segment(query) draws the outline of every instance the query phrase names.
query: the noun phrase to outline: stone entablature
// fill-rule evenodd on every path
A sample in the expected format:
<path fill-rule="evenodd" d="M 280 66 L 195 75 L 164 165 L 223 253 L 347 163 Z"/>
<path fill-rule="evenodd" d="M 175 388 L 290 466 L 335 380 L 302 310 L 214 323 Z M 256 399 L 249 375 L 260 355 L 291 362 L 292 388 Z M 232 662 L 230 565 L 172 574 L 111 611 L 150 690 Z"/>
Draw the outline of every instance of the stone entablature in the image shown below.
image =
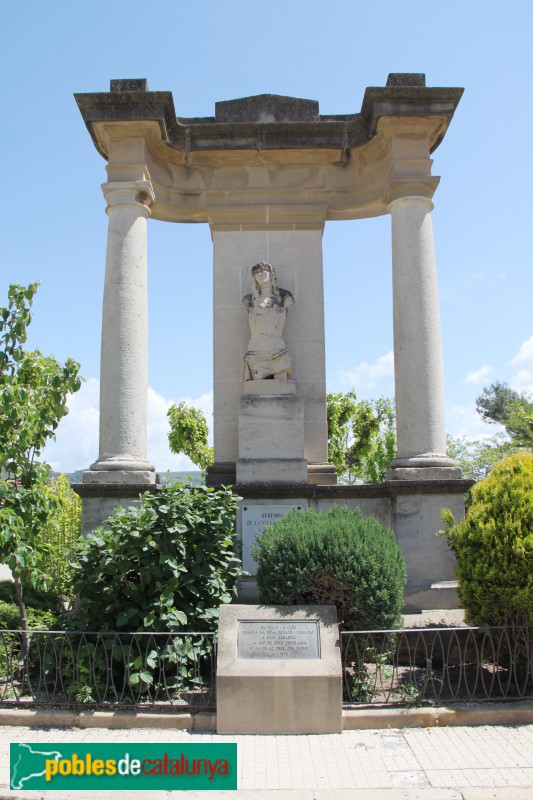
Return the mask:
<path fill-rule="evenodd" d="M 326 220 L 352 219 L 385 214 L 393 195 L 422 193 L 431 196 L 439 179 L 430 178 L 431 164 L 430 153 L 440 144 L 464 90 L 453 88 L 427 88 L 423 76 L 390 75 L 387 87 L 367 87 L 360 112 L 346 115 L 319 115 L 316 101 L 270 95 L 264 95 L 217 103 L 215 117 L 177 118 L 171 92 L 148 92 L 146 81 L 112 81 L 110 93 L 76 94 L 78 105 L 98 151 L 109 161 L 109 181 L 139 180 L 148 173 L 156 196 L 151 211 L 152 218 L 178 222 L 193 221 L 225 226 L 302 226 L 322 224 Z"/>

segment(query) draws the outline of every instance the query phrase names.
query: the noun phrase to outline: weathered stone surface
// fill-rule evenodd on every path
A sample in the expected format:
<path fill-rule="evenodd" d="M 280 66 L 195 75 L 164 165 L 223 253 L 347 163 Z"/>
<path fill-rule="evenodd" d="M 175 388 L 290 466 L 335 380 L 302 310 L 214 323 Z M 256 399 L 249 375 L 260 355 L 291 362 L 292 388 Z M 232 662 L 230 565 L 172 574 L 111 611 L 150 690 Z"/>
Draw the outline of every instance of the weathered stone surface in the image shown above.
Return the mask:
<path fill-rule="evenodd" d="M 290 291 L 278 287 L 274 268 L 265 262 L 260 262 L 251 268 L 252 278 L 252 292 L 244 297 L 242 302 L 248 313 L 251 335 L 244 359 L 245 381 L 271 379 L 286 380 L 292 371 L 292 362 L 282 335 L 288 309 L 294 304 L 294 297 Z"/>
<path fill-rule="evenodd" d="M 426 78 L 424 73 L 389 73 L 386 85 L 388 87 L 406 86 L 417 87 L 426 87 Z"/>
<path fill-rule="evenodd" d="M 215 123 L 232 123 L 255 122 L 259 123 L 274 122 L 300 122 L 317 121 L 319 117 L 319 105 L 317 101 L 269 94 L 265 94 L 233 100 L 215 103 Z"/>
<path fill-rule="evenodd" d="M 148 84 L 147 79 L 112 79 L 110 82 L 110 92 L 148 92 Z"/>

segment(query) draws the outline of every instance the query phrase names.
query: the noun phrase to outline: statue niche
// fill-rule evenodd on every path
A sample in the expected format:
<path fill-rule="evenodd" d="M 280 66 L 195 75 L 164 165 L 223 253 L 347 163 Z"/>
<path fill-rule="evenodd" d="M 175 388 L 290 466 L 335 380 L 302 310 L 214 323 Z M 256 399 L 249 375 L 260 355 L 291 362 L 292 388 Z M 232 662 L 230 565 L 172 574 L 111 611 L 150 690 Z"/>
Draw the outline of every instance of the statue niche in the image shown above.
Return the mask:
<path fill-rule="evenodd" d="M 245 369 L 245 381 L 267 379 L 287 380 L 292 370 L 291 359 L 285 343 L 282 337 L 287 311 L 294 303 L 294 298 L 291 292 L 277 287 L 275 270 L 269 263 L 261 262 L 252 267 L 252 293 L 245 296 L 242 302 L 248 312 L 251 336 L 244 359 Z"/>

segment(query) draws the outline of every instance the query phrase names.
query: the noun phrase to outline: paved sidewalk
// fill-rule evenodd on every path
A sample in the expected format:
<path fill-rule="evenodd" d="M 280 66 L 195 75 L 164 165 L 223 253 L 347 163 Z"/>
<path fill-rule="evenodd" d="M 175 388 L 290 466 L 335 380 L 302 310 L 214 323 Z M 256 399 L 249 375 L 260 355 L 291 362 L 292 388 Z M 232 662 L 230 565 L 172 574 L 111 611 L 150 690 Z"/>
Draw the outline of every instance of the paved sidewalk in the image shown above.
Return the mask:
<path fill-rule="evenodd" d="M 238 792 L 185 791 L 165 792 L 104 793 L 106 800 L 116 797 L 123 800 L 131 795 L 139 800 L 191 800 L 195 798 L 233 800 L 361 800 L 508 800 L 533 800 L 533 725 L 501 726 L 351 730 L 338 735 L 248 736 L 153 729 L 135 730 L 88 728 L 0 727 L 0 800 L 7 798 L 79 800 L 104 796 L 97 792 L 9 792 L 9 742 L 123 743 L 134 742 L 238 742 Z"/>

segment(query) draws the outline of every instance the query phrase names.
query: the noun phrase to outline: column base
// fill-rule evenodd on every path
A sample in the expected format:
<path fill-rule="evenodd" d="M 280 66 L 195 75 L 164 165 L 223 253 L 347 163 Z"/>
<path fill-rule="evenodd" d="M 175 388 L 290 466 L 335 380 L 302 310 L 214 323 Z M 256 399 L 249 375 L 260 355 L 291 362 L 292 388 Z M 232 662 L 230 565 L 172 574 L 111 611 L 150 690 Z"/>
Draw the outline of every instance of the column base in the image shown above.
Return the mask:
<path fill-rule="evenodd" d="M 148 486 L 156 484 L 156 472 L 147 470 L 119 470 L 121 469 L 105 470 L 101 469 L 95 470 L 91 469 L 83 472 L 83 484 L 86 485 L 144 485 Z"/>
<path fill-rule="evenodd" d="M 150 485 L 156 483 L 156 476 L 155 467 L 147 460 L 122 455 L 114 457 L 103 457 L 92 464 L 89 469 L 83 473 L 83 484 L 127 484 Z"/>
<path fill-rule="evenodd" d="M 462 475 L 461 469 L 457 467 L 454 461 L 446 455 L 441 453 L 425 453 L 412 456 L 399 457 L 391 462 L 387 480 L 453 480 L 461 479 Z"/>
<path fill-rule="evenodd" d="M 308 483 L 314 485 L 337 485 L 337 473 L 335 467 L 330 464 L 312 464 L 308 463 Z"/>

